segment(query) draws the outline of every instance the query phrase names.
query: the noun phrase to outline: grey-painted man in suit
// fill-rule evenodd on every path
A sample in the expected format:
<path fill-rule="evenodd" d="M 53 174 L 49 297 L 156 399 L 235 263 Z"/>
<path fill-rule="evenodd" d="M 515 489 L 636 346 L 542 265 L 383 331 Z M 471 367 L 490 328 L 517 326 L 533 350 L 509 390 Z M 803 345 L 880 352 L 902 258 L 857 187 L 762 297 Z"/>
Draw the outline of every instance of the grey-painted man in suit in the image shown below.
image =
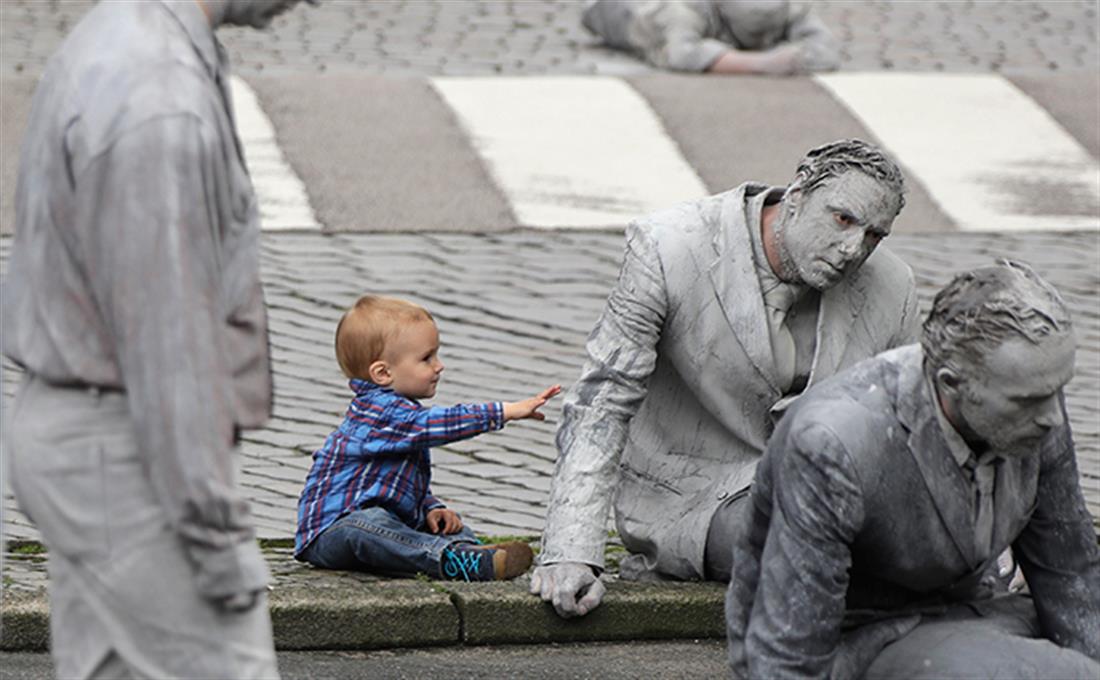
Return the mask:
<path fill-rule="evenodd" d="M 1003 262 L 958 276 L 936 298 L 920 343 L 883 353 L 811 389 L 783 418 L 758 467 L 744 521 L 737 532 L 727 607 L 730 658 L 735 676 L 756 678 L 833 677 L 929 677 L 1097 678 L 1100 672 L 1100 552 L 1080 487 L 1062 390 L 1074 371 L 1074 338 L 1067 309 L 1055 290 L 1024 264 Z M 1030 586 L 1031 595 L 992 596 L 980 581 L 993 559 L 1011 545 Z"/>
<path fill-rule="evenodd" d="M 3 352 L 25 370 L 5 432 L 14 495 L 49 547 L 51 650 L 59 678 L 114 677 L 274 678 L 278 675 L 266 600 L 267 568 L 256 541 L 249 508 L 236 480 L 238 432 L 262 424 L 270 415 L 272 391 L 268 338 L 259 267 L 259 212 L 234 122 L 227 55 L 213 32 L 223 23 L 263 28 L 297 0 L 154 0 L 99 3 L 84 16 L 48 63 L 36 91 L 20 159 L 13 252 L 0 307 Z"/>
<path fill-rule="evenodd" d="M 585 10 L 582 20 L 588 30 L 601 37 L 608 46 L 637 54 L 656 67 L 677 71 L 737 74 L 789 75 L 836 69 L 840 60 L 837 42 L 829 30 L 811 11 L 808 3 L 793 3 L 786 0 L 593 0 Z"/>
<path fill-rule="evenodd" d="M 532 577 L 532 589 L 565 616 L 582 615 L 598 604 L 604 589 L 594 575 L 603 567 L 607 516 L 614 497 L 619 535 L 633 555 L 622 563 L 623 577 L 729 578 L 730 529 L 778 413 L 804 388 L 881 351 L 913 341 L 920 326 L 913 277 L 908 265 L 879 245 L 903 204 L 903 179 L 897 166 L 871 144 L 848 139 L 811 150 L 800 164 L 794 181 L 785 190 L 754 183 L 642 218 L 629 226 L 620 277 L 587 344 L 588 360 L 565 401 L 557 442 L 560 453 L 553 481 L 539 567 Z"/>

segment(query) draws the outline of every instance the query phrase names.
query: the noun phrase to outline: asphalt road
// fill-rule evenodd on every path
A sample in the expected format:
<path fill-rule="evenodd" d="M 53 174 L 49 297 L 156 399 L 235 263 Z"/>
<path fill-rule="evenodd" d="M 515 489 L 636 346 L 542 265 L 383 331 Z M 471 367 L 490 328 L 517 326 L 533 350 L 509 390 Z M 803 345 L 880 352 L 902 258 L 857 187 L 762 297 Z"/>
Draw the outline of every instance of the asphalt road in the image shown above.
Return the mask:
<path fill-rule="evenodd" d="M 453 647 L 413 650 L 386 650 L 363 652 L 285 652 L 277 654 L 282 680 L 339 678 L 344 679 L 368 678 L 396 680 L 470 678 L 579 679 L 622 680 L 638 678 L 719 678 L 728 674 L 724 640 L 684 641 L 568 645 L 562 644 L 486 647 Z M 46 680 L 52 677 L 52 665 L 47 654 L 0 654 L 0 678 L 19 678 L 27 680 Z"/>

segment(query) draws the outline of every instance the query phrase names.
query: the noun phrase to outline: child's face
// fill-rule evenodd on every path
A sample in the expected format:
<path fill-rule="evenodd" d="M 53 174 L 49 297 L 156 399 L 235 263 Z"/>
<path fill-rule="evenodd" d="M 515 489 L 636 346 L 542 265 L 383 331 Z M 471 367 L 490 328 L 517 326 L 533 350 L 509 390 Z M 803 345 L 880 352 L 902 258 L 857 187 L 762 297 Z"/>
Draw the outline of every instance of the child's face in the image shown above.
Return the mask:
<path fill-rule="evenodd" d="M 435 396 L 438 381 L 444 366 L 437 355 L 440 345 L 438 331 L 434 322 L 428 321 L 417 321 L 402 328 L 392 344 L 393 350 L 390 361 L 387 362 L 392 381 L 391 386 L 397 394 L 418 400 Z"/>

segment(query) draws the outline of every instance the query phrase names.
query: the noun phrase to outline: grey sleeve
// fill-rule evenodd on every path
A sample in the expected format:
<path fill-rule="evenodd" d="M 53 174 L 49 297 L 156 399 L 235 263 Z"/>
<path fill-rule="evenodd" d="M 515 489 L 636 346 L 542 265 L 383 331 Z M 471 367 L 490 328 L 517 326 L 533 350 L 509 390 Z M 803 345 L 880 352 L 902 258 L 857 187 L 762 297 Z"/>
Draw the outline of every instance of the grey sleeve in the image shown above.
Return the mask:
<path fill-rule="evenodd" d="M 742 643 L 748 678 L 820 678 L 829 676 L 839 644 L 851 563 L 850 545 L 864 519 L 861 488 L 841 443 L 831 431 L 819 424 L 809 424 L 787 438 L 783 460 L 776 465 L 771 520 L 760 561 L 759 577 Z"/>
<path fill-rule="evenodd" d="M 138 443 L 157 498 L 196 566 L 199 592 L 213 599 L 264 588 L 269 575 L 254 538 L 249 506 L 238 490 L 235 476 L 233 370 L 224 360 L 227 355 L 224 331 L 228 312 L 222 289 L 222 232 L 230 225 L 219 224 L 213 198 L 226 182 L 226 166 L 215 138 L 197 117 L 184 114 L 154 118 L 122 134 L 107 148 L 80 165 L 74 178 L 79 235 L 94 299 L 111 335 L 126 392 Z"/>
<path fill-rule="evenodd" d="M 1093 527 L 1093 521 L 1086 507 L 1081 490 L 1071 430 L 1067 423 L 1057 435 L 1054 444 L 1042 452 L 1042 464 L 1037 492 L 1037 505 L 1026 527 L 1012 546 L 1027 579 L 1044 636 L 1061 646 L 1076 650 L 1100 662 L 1100 550 Z"/>
<path fill-rule="evenodd" d="M 579 378 L 564 399 L 563 416 L 556 439 L 559 454 L 551 487 L 540 565 L 573 560 L 603 568 L 606 524 L 617 479 L 617 467 L 630 422 L 646 395 L 648 380 L 656 364 L 657 348 L 667 309 L 665 280 L 655 245 L 645 230 L 634 225 L 627 230 L 627 245 L 619 278 L 586 344 L 587 358 Z"/>
<path fill-rule="evenodd" d="M 725 53 L 731 50 L 731 46 L 718 40 L 710 38 L 701 38 L 695 35 L 680 33 L 669 35 L 668 42 L 651 56 L 650 61 L 659 66 L 672 70 L 690 72 L 704 72 Z"/>
<path fill-rule="evenodd" d="M 640 7 L 633 15 L 627 33 L 629 42 L 654 66 L 675 71 L 700 72 L 707 70 L 720 56 L 731 49 L 730 45 L 713 38 L 714 32 L 710 18 L 686 3 L 656 2 Z"/>
<path fill-rule="evenodd" d="M 804 73 L 836 70 L 840 64 L 840 54 L 839 43 L 833 34 L 823 22 L 807 8 L 794 16 L 788 27 L 787 39 L 798 46 L 800 51 L 798 62 L 800 72 Z"/>

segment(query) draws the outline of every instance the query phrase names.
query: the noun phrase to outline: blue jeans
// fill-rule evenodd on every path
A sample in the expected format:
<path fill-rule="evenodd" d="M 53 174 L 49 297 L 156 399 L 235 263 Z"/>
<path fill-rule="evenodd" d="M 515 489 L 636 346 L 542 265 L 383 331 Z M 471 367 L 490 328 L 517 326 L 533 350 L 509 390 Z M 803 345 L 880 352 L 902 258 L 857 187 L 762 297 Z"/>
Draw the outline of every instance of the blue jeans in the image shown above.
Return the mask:
<path fill-rule="evenodd" d="M 422 573 L 436 579 L 455 578 L 456 574 L 445 574 L 442 565 L 445 550 L 457 543 L 477 544 L 478 540 L 471 529 L 465 525 L 458 533 L 446 535 L 428 533 L 423 525 L 415 529 L 408 526 L 393 513 L 383 507 L 369 507 L 346 514 L 321 533 L 301 555 L 306 561 L 321 568 L 362 571 L 397 576 L 411 576 Z"/>

